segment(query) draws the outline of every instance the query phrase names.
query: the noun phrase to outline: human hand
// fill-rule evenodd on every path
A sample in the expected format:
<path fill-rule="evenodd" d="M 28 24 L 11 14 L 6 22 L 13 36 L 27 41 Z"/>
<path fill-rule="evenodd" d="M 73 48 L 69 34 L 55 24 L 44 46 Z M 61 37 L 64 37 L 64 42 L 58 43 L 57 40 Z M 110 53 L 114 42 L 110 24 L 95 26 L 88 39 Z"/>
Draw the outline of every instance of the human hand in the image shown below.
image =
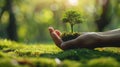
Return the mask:
<path fill-rule="evenodd" d="M 88 33 L 84 33 L 82 34 L 78 37 L 74 39 L 64 42 L 61 43 L 61 46 L 64 50 L 69 49 L 82 48 L 83 48 L 93 49 L 97 47 L 101 47 L 105 46 L 100 44 L 103 44 L 104 40 L 104 37 L 98 33 L 94 32 L 86 32 Z"/>
<path fill-rule="evenodd" d="M 102 36 L 101 38 L 100 34 L 93 32 L 89 32 L 81 34 L 80 36 L 75 39 L 73 39 L 65 42 L 64 43 L 60 37 L 61 33 L 59 30 L 54 30 L 54 28 L 53 27 L 49 27 L 49 31 L 52 38 L 55 44 L 60 48 L 64 50 L 70 49 L 81 48 L 87 48 L 92 49 L 98 46 L 101 46 L 99 45 L 102 39 Z"/>

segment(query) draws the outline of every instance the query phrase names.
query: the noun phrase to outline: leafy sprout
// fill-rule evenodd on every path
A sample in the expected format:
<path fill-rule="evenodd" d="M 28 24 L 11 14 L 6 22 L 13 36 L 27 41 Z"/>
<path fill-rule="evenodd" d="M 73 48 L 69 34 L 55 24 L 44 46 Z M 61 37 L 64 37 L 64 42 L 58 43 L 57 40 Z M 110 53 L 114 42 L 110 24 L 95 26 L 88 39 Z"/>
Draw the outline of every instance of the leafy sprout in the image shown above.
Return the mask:
<path fill-rule="evenodd" d="M 75 24 L 82 23 L 83 22 L 83 18 L 80 13 L 79 11 L 75 10 L 70 10 L 66 11 L 62 19 L 63 23 L 70 23 L 71 29 L 72 34 L 74 32 L 74 28 L 73 30 Z"/>

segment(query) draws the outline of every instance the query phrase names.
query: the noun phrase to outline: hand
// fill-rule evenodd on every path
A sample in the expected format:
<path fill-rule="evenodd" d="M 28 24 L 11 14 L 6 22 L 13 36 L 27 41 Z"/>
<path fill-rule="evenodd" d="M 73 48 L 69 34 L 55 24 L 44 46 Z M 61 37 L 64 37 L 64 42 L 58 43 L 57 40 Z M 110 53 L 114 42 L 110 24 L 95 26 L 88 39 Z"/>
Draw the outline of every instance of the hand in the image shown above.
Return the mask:
<path fill-rule="evenodd" d="M 64 50 L 69 49 L 80 48 L 84 48 L 93 49 L 97 47 L 102 47 L 105 45 L 100 45 L 104 43 L 104 37 L 101 35 L 95 32 L 86 32 L 88 33 L 84 33 L 82 34 L 78 37 L 74 39 L 64 42 L 62 42 L 61 46 Z"/>
<path fill-rule="evenodd" d="M 102 39 L 102 36 L 101 38 L 100 34 L 94 32 L 90 32 L 82 34 L 78 37 L 75 39 L 64 42 L 62 40 L 60 37 L 61 33 L 59 30 L 54 30 L 54 28 L 53 27 L 49 27 L 49 31 L 52 38 L 56 45 L 60 48 L 64 50 L 78 48 L 87 48 L 92 49 L 98 46 L 101 46 L 96 44 L 100 44 L 100 43 Z"/>

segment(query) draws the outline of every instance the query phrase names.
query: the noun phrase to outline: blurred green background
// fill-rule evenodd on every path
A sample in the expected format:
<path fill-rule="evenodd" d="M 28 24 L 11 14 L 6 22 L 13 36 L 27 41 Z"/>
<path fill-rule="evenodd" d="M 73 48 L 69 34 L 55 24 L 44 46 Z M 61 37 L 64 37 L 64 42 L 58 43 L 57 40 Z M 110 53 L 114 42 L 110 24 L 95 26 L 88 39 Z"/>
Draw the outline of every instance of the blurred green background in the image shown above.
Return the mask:
<path fill-rule="evenodd" d="M 85 22 L 81 24 L 75 25 L 75 31 L 83 32 L 94 31 L 103 31 L 115 29 L 120 27 L 120 0 L 0 0 L 0 38 L 7 39 L 15 40 L 15 41 L 27 43 L 51 43 L 52 41 L 49 34 L 48 29 L 49 26 L 51 26 L 55 28 L 55 29 L 59 29 L 60 31 L 65 32 L 65 31 L 70 32 L 70 28 L 69 24 L 63 24 L 61 20 L 63 14 L 66 10 L 71 9 L 75 9 L 79 10 L 86 20 Z"/>

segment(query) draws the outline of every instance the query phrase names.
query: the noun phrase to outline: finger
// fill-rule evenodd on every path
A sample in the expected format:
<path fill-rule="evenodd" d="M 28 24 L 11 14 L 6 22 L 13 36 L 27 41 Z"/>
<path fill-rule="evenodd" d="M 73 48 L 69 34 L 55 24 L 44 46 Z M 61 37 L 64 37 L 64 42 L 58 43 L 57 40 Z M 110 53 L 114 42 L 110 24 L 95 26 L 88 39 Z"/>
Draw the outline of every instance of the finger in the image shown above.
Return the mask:
<path fill-rule="evenodd" d="M 50 27 L 48 28 L 50 33 L 54 32 L 54 28 L 52 27 Z"/>
<path fill-rule="evenodd" d="M 60 32 L 58 30 L 56 33 L 53 27 L 50 27 L 48 28 L 51 36 L 55 44 L 60 48 L 62 47 L 60 46 L 62 42 L 62 41 L 59 35 L 60 35 Z"/>
<path fill-rule="evenodd" d="M 59 36 L 61 36 L 62 33 L 58 30 L 55 30 L 56 34 Z"/>
<path fill-rule="evenodd" d="M 61 38 L 54 32 L 53 33 L 52 31 L 51 36 L 56 45 L 60 48 L 62 47 L 60 46 L 62 42 Z"/>

